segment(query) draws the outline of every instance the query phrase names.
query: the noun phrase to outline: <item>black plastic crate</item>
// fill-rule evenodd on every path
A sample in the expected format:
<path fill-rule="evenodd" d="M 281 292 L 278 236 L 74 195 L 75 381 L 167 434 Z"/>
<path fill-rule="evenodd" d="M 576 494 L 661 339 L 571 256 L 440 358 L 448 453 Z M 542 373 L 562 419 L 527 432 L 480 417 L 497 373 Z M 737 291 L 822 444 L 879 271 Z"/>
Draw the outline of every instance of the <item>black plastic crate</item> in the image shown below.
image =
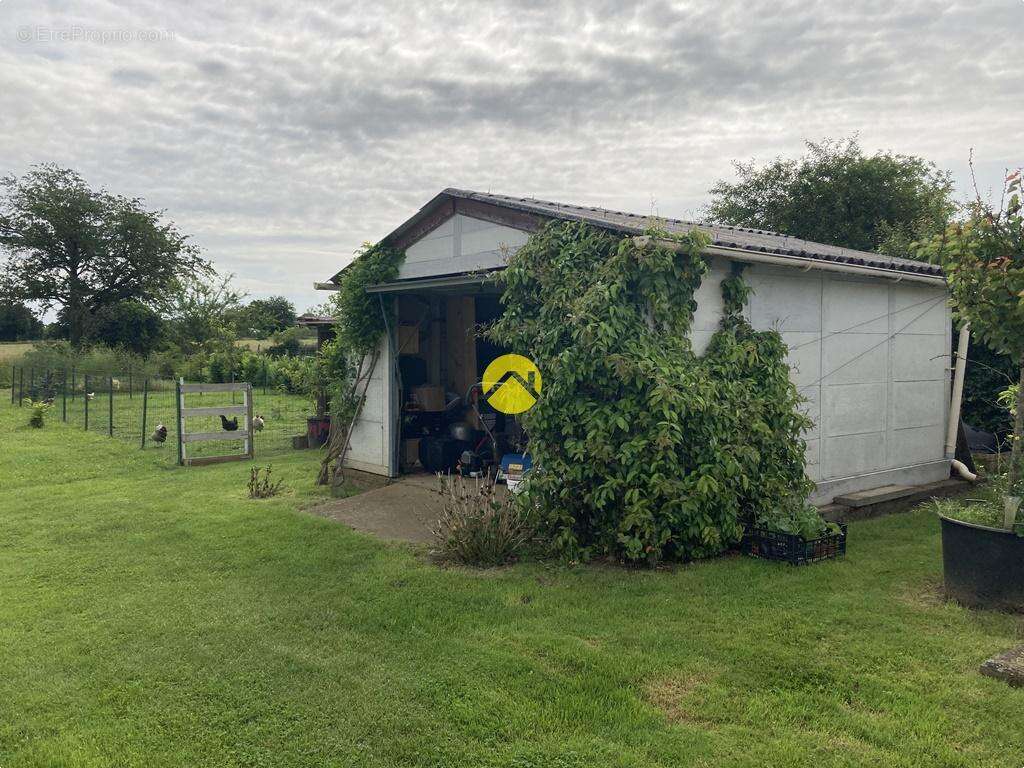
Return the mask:
<path fill-rule="evenodd" d="M 781 533 L 758 527 L 749 527 L 745 530 L 741 543 L 741 551 L 746 555 L 770 560 L 783 561 L 796 565 L 801 565 L 844 556 L 846 551 L 847 525 L 839 522 L 840 532 L 829 532 L 816 539 L 808 540 L 798 535 Z"/>

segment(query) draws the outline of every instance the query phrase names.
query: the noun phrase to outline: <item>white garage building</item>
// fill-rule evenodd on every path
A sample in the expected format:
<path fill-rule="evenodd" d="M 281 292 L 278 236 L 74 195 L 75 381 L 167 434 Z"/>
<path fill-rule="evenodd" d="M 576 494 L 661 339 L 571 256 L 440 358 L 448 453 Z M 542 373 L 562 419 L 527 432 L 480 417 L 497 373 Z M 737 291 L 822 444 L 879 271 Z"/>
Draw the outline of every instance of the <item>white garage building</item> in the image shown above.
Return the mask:
<path fill-rule="evenodd" d="M 707 252 L 711 267 L 697 295 L 698 305 L 691 340 L 699 353 L 718 327 L 722 306 L 719 284 L 733 260 L 749 264 L 743 276 L 754 291 L 746 311 L 757 329 L 778 329 L 789 346 L 792 375 L 817 426 L 807 435 L 807 471 L 818 487 L 814 500 L 820 504 L 844 493 L 890 485 L 916 485 L 948 478 L 950 465 L 944 446 L 950 396 L 951 320 L 944 277 L 937 266 L 820 244 L 758 230 L 658 219 L 658 226 L 677 233 L 700 227 L 713 238 Z M 380 295 L 392 332 L 384 342 L 362 413 L 354 431 L 348 462 L 353 468 L 393 477 L 400 473 L 400 429 L 404 398 L 399 370 L 399 336 L 412 337 L 428 383 L 455 392 L 465 391 L 490 360 L 471 339 L 476 314 L 496 304 L 495 289 L 484 277 L 503 267 L 509 255 L 526 242 L 531 232 L 550 220 L 579 220 L 622 234 L 642 234 L 652 222 L 648 216 L 447 188 L 384 239 L 384 243 L 407 252 L 397 281 L 371 289 Z M 337 277 L 316 287 L 331 290 Z"/>

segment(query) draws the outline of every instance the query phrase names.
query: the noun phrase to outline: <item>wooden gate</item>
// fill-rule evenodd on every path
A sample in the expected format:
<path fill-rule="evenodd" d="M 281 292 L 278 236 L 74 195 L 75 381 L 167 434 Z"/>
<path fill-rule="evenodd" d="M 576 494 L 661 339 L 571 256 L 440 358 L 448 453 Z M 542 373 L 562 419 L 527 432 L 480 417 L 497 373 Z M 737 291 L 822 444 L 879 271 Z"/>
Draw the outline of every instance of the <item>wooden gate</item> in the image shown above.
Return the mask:
<path fill-rule="evenodd" d="M 254 459 L 252 389 L 251 383 L 189 384 L 180 379 L 177 384 L 178 451 L 179 465 L 196 466 L 241 460 Z M 244 424 L 236 431 L 194 432 L 187 431 L 188 417 L 217 416 L 244 417 Z M 190 443 L 233 440 L 243 440 L 243 453 L 224 455 L 190 457 L 186 446 Z M 243 401 L 241 405 L 185 407 L 185 394 L 229 393 L 227 392 L 241 392 Z"/>

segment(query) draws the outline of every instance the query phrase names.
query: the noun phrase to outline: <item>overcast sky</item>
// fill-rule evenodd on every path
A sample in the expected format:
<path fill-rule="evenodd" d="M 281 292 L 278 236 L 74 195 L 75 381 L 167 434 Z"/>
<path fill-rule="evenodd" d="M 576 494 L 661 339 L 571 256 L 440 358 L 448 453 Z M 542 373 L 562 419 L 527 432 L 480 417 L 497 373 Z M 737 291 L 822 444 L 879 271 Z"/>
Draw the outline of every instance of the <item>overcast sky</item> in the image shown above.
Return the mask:
<path fill-rule="evenodd" d="M 143 198 L 189 232 L 219 269 L 236 273 L 241 287 L 253 296 L 284 294 L 302 310 L 324 298 L 311 287 L 345 264 L 362 241 L 380 239 L 446 185 L 684 218 L 697 215 L 713 182 L 732 174 L 730 160 L 800 154 L 803 140 L 859 134 L 863 147 L 921 155 L 954 172 L 961 193 L 968 191 L 967 154 L 973 146 L 983 187 L 996 186 L 1003 168 L 1023 162 L 1024 114 L 1024 1 L 946 2 L 940 0 L 781 2 L 612 2 L 304 2 L 169 2 L 165 0 L 0 0 L 0 173 L 23 173 L 31 164 L 50 161 L 78 169 L 92 185 Z"/>

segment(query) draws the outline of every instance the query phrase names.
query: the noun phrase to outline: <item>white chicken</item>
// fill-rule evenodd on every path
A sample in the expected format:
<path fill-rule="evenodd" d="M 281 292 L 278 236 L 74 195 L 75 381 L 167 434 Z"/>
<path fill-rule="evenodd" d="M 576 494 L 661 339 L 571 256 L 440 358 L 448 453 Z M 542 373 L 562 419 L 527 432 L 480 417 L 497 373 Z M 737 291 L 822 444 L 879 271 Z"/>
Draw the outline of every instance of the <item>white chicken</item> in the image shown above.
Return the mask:
<path fill-rule="evenodd" d="M 252 425 L 254 430 L 258 432 L 263 430 L 265 425 L 264 418 L 260 415 L 256 415 L 253 420 Z"/>

